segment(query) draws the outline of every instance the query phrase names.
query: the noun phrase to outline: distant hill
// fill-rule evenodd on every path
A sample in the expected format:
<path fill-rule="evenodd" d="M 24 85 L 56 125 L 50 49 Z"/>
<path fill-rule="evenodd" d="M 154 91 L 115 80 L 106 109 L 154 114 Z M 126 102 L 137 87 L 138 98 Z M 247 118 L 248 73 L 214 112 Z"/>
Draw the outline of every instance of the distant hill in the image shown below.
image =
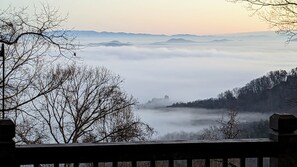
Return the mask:
<path fill-rule="evenodd" d="M 216 40 L 216 38 L 220 38 L 225 39 L 225 37 L 227 37 L 231 39 L 235 38 L 236 39 L 247 39 L 262 38 L 269 39 L 269 40 L 278 38 L 285 39 L 287 38 L 284 36 L 278 35 L 273 32 L 268 31 L 264 32 L 254 32 L 238 33 L 232 34 L 210 35 L 206 35 L 184 34 L 176 34 L 172 35 L 160 34 L 136 33 L 122 32 L 109 32 L 105 31 L 99 32 L 91 30 L 68 30 L 66 31 L 67 35 L 79 37 L 98 38 L 112 38 L 116 39 L 121 38 L 151 38 L 160 37 L 164 39 L 175 38 L 192 39 L 190 40 L 201 39 L 212 39 Z M 60 33 L 65 33 L 65 31 L 60 30 L 62 31 L 56 30 L 58 31 L 53 31 L 50 33 L 55 33 L 53 34 L 58 35 Z"/>
<path fill-rule="evenodd" d="M 183 39 L 184 38 L 172 38 L 164 42 L 156 42 L 151 44 L 154 45 L 161 45 L 176 44 L 185 44 L 196 43 L 195 41 Z"/>
<path fill-rule="evenodd" d="M 183 39 L 184 38 L 173 38 L 168 40 L 167 39 L 166 43 L 195 43 L 195 41 Z"/>
<path fill-rule="evenodd" d="M 217 39 L 215 40 L 209 41 L 214 43 L 221 42 L 229 42 L 233 40 L 225 39 Z"/>
<path fill-rule="evenodd" d="M 232 90 L 228 90 L 218 95 L 218 97 L 184 103 L 175 103 L 170 107 L 191 107 L 195 108 L 218 109 L 234 109 L 238 111 L 273 112 L 293 112 L 297 113 L 297 67 L 288 72 L 284 70 L 272 71 L 265 75 L 259 78 L 255 79 L 248 83 L 244 87 L 236 88 Z"/>
<path fill-rule="evenodd" d="M 168 38 L 193 38 L 208 37 L 212 37 L 208 35 L 203 35 L 185 34 L 177 34 L 173 35 L 157 34 L 139 33 L 120 32 L 109 32 L 105 31 L 99 32 L 91 30 L 69 30 L 68 29 L 67 34 L 72 35 L 79 37 L 96 37 L 109 38 L 120 37 L 127 38 L 125 37 L 145 38 L 157 37 Z M 55 31 L 55 33 L 59 33 L 60 31 Z M 62 34 L 64 32 L 62 31 L 61 31 Z"/>
<path fill-rule="evenodd" d="M 95 31 L 79 30 L 70 30 L 66 32 L 71 35 L 73 35 L 79 37 L 89 37 L 93 38 L 97 37 L 108 38 L 113 38 L 118 37 L 116 38 L 123 37 L 121 38 L 132 37 L 139 37 L 143 38 L 148 37 L 168 37 L 167 35 L 159 34 L 153 34 L 137 33 L 119 32 L 108 32 L 104 31 L 100 32 Z"/>
<path fill-rule="evenodd" d="M 68 31 L 68 34 L 72 34 L 76 36 L 89 37 L 93 37 L 98 35 L 98 32 L 94 31 L 87 31 L 75 30 L 71 30 L 73 31 Z"/>
<path fill-rule="evenodd" d="M 94 47 L 99 46 L 108 46 L 115 47 L 126 46 L 130 46 L 133 44 L 129 43 L 125 43 L 118 41 L 114 40 L 114 41 L 107 42 L 95 43 L 90 43 L 86 46 Z"/>
<path fill-rule="evenodd" d="M 175 35 L 171 35 L 171 37 L 176 38 L 189 38 L 204 37 L 212 37 L 210 36 L 205 35 L 199 36 L 191 34 L 177 34 Z"/>

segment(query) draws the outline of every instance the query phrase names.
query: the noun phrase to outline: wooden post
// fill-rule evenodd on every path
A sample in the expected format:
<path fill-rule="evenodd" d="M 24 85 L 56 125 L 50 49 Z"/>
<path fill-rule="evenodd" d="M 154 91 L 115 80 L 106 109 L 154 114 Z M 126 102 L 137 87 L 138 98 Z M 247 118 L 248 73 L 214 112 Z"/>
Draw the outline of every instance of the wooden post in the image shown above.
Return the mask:
<path fill-rule="evenodd" d="M 0 119 L 0 166 L 10 167 L 14 167 L 16 166 L 15 151 L 15 143 L 13 140 L 13 139 L 15 136 L 15 125 L 11 120 L 7 119 Z"/>
<path fill-rule="evenodd" d="M 297 166 L 297 135 L 295 131 L 297 130 L 297 119 L 294 115 L 288 114 L 273 114 L 270 118 L 270 129 L 271 127 L 272 131 L 270 134 L 270 139 L 276 142 L 278 142 L 278 148 L 274 148 L 278 153 L 278 157 L 271 157 L 270 160 L 270 166 L 273 167 L 290 167 Z"/>

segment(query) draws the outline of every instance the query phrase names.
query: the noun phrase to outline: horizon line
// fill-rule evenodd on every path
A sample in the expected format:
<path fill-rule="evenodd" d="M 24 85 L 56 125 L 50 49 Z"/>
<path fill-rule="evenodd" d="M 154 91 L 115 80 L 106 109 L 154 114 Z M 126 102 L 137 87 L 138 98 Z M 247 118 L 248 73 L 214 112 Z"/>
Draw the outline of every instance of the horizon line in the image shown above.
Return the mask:
<path fill-rule="evenodd" d="M 166 36 L 183 35 L 188 35 L 203 36 L 207 36 L 224 35 L 240 34 L 255 33 L 259 33 L 272 32 L 276 33 L 276 31 L 268 31 L 270 30 L 264 31 L 250 31 L 229 33 L 225 33 L 209 34 L 199 34 L 183 33 L 169 34 L 159 33 L 155 33 L 139 32 L 133 32 L 117 31 L 108 31 L 104 30 L 102 31 L 87 29 L 89 30 L 83 29 L 72 29 L 68 30 L 64 30 L 67 31 L 86 31 L 84 32 L 91 31 L 98 33 L 116 33 L 114 34 L 119 33 L 133 34 L 140 35 L 155 35 Z"/>

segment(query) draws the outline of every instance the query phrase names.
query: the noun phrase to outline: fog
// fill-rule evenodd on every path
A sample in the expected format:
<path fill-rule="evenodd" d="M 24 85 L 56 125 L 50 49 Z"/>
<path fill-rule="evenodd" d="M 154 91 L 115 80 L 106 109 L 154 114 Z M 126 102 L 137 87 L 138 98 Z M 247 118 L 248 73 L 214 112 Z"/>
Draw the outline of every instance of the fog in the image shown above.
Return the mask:
<path fill-rule="evenodd" d="M 157 138 L 165 135 L 169 133 L 178 132 L 198 132 L 204 129 L 218 124 L 218 120 L 222 118 L 222 117 L 227 118 L 227 110 L 212 110 L 202 109 L 180 108 L 165 108 L 161 109 L 141 109 L 136 111 L 136 116 L 140 117 L 142 121 L 152 126 L 157 133 L 152 138 Z M 257 113 L 241 112 L 237 115 L 240 122 L 250 122 L 269 119 L 270 113 Z"/>
<path fill-rule="evenodd" d="M 246 83 L 271 71 L 282 69 L 289 70 L 296 67 L 297 58 L 297 54 L 296 42 L 292 41 L 290 44 L 286 44 L 286 38 L 271 32 L 265 32 L 261 33 L 254 33 L 232 34 L 216 36 L 201 36 L 181 35 L 177 36 L 183 38 L 181 41 L 191 40 L 191 43 L 165 43 L 173 37 L 167 36 L 148 36 L 144 35 L 141 37 L 118 37 L 114 36 L 110 38 L 106 37 L 102 38 L 97 37 L 79 38 L 83 48 L 76 52 L 82 63 L 92 66 L 105 66 L 116 74 L 118 74 L 124 79 L 123 90 L 137 99 L 139 103 L 145 103 L 153 98 L 159 98 L 168 95 L 172 101 L 179 101 L 186 102 L 201 99 L 215 97 L 220 93 L 226 90 L 244 86 Z M 193 109 L 187 109 L 183 108 L 171 109 L 146 109 L 136 110 L 135 112 L 142 120 L 150 125 L 158 132 L 154 137 L 161 136 L 165 134 L 178 131 L 195 132 L 216 124 L 216 120 L 222 116 L 222 112 L 217 110 Z M 260 119 L 268 119 L 270 114 L 254 113 L 239 113 L 240 121 L 256 121 Z M 107 44 L 115 39 L 118 44 L 128 44 L 131 46 L 122 46 L 114 47 L 101 45 L 102 43 Z"/>
<path fill-rule="evenodd" d="M 204 37 L 193 39 L 198 43 L 182 44 L 151 45 L 152 43 L 166 40 L 162 38 L 152 38 L 139 42 L 141 39 L 133 41 L 133 39 L 113 39 L 89 38 L 84 38 L 82 43 L 95 43 L 97 42 L 117 40 L 124 43 L 131 43 L 133 46 L 111 47 L 102 46 L 94 47 L 85 47 L 76 53 L 82 62 L 89 65 L 104 66 L 121 76 L 124 80 L 123 88 L 128 94 L 132 94 L 141 104 L 154 97 L 162 97 L 168 94 L 174 101 L 191 101 L 199 99 L 214 97 L 221 92 L 230 89 L 237 87 L 241 87 L 251 80 L 261 76 L 272 70 L 276 70 L 283 69 L 288 70 L 295 67 L 297 60 L 295 42 L 287 45 L 284 38 L 280 38 L 278 35 L 269 33 L 270 36 L 261 36 L 251 35 L 247 36 L 234 35 Z M 221 40 L 224 42 L 208 42 L 216 39 L 231 39 L 229 40 Z"/>

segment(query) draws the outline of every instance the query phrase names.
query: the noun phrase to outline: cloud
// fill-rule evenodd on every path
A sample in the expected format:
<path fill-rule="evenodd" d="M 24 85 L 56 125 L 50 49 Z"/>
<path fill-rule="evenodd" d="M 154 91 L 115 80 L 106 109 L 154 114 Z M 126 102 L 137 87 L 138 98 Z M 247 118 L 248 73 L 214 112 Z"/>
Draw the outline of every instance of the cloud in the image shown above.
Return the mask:
<path fill-rule="evenodd" d="M 297 62 L 296 49 L 290 48 L 286 50 L 275 51 L 277 47 L 281 48 L 283 46 L 272 46 L 268 44 L 251 48 L 250 46 L 238 47 L 235 42 L 229 42 L 230 44 L 223 46 L 201 46 L 186 48 L 181 48 L 173 46 L 166 47 L 160 46 L 134 46 L 112 47 L 94 47 L 86 48 L 77 54 L 81 57 L 86 64 L 97 66 L 105 66 L 125 79 L 124 88 L 128 93 L 133 95 L 141 102 L 145 102 L 154 97 L 162 97 L 168 94 L 172 99 L 180 101 L 189 101 L 204 98 L 213 97 L 225 90 L 243 86 L 251 80 L 263 75 L 272 70 L 284 69 L 288 70 L 295 67 Z"/>

